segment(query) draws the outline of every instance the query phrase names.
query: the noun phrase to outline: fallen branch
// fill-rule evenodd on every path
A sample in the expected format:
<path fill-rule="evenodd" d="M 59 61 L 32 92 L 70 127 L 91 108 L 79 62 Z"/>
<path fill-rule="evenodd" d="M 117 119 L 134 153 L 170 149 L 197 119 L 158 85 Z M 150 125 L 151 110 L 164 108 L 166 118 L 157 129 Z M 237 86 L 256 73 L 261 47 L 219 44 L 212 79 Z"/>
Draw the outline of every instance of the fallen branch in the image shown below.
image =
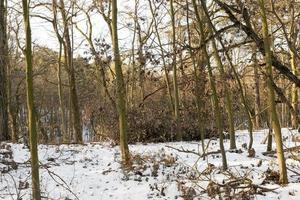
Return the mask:
<path fill-rule="evenodd" d="M 181 149 L 176 148 L 171 146 L 166 145 L 166 147 L 177 151 L 180 152 L 184 153 L 188 153 L 200 156 L 201 158 L 202 155 L 201 154 L 194 151 L 187 150 L 182 147 L 181 148 Z"/>
<path fill-rule="evenodd" d="M 181 148 L 181 149 L 170 146 L 167 145 L 166 147 L 177 151 L 180 152 L 184 153 L 188 153 L 196 155 L 200 157 L 205 157 L 209 155 L 218 154 L 222 153 L 221 152 L 220 150 L 209 152 L 202 154 L 195 152 L 196 151 L 187 150 L 182 147 Z M 228 151 L 227 149 L 226 153 Z"/>
<path fill-rule="evenodd" d="M 300 145 L 298 146 L 292 147 L 284 149 L 283 152 L 287 152 L 300 150 Z M 278 151 L 274 150 L 271 150 L 273 151 L 262 152 L 262 155 L 266 156 L 274 154 Z"/>
<path fill-rule="evenodd" d="M 210 181 L 206 189 L 208 196 L 214 199 L 218 197 L 224 197 L 230 199 L 244 199 L 243 197 L 248 196 L 246 197 L 251 197 L 255 195 L 264 195 L 264 193 L 269 192 L 275 192 L 276 188 L 271 189 L 255 184 L 254 185 L 252 180 L 246 176 L 236 176 L 228 171 L 225 173 L 229 173 L 229 180 L 222 183 L 218 183 L 217 181 L 210 180 Z"/>

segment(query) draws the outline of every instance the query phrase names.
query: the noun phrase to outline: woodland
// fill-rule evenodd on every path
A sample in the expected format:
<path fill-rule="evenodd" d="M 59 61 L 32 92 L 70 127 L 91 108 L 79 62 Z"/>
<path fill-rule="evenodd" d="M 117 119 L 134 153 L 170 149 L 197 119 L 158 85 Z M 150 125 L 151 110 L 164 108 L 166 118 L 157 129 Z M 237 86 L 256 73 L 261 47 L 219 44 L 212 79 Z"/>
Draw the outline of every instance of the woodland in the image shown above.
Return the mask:
<path fill-rule="evenodd" d="M 299 95 L 300 79 L 299 75 L 300 59 L 300 0 L 83 0 L 0 0 L 0 199 L 62 199 L 67 200 L 80 199 L 182 199 L 186 200 L 199 199 L 275 199 L 292 200 L 300 199 L 300 116 Z"/>

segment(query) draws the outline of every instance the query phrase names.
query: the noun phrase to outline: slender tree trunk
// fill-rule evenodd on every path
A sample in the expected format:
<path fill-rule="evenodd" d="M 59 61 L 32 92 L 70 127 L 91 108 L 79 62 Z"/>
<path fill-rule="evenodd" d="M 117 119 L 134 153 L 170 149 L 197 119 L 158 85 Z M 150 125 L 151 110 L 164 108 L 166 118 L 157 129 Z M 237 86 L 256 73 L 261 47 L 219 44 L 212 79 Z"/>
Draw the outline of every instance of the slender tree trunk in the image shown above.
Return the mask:
<path fill-rule="evenodd" d="M 72 108 L 71 97 L 70 90 L 69 88 L 68 103 L 67 115 L 68 121 L 67 119 L 68 125 L 68 137 L 71 138 L 73 134 L 74 130 L 73 131 L 74 126 L 73 125 L 74 123 L 72 117 Z M 70 86 L 70 77 L 68 77 L 68 82 Z"/>
<path fill-rule="evenodd" d="M 289 100 L 285 97 L 284 93 L 281 88 L 277 87 L 277 86 L 274 82 L 273 80 L 270 81 L 274 90 L 283 104 L 284 102 L 286 106 L 288 106 L 289 109 L 291 114 L 293 114 L 296 118 L 296 119 L 299 124 L 299 119 L 297 114 Z M 288 114 L 287 116 L 289 116 Z M 268 80 L 268 77 L 267 78 Z"/>
<path fill-rule="evenodd" d="M 181 139 L 182 141 L 182 133 L 179 129 L 179 119 L 180 115 L 179 110 L 179 93 L 177 77 L 177 67 L 176 56 L 177 52 L 176 43 L 176 38 L 175 15 L 173 1 L 174 0 L 170 0 L 171 21 L 172 27 L 172 39 L 173 57 L 172 65 L 173 71 L 173 84 L 174 102 L 174 117 L 176 125 L 176 139 L 180 141 Z"/>
<path fill-rule="evenodd" d="M 222 119 L 220 106 L 219 103 L 219 99 L 217 94 L 215 81 L 212 73 L 212 69 L 210 64 L 209 57 L 206 47 L 205 43 L 204 46 L 202 50 L 207 60 L 207 69 L 208 67 L 209 80 L 212 92 L 212 96 L 214 111 L 215 114 L 219 137 L 220 147 L 222 158 L 222 162 L 223 170 L 227 170 L 228 166 L 227 163 L 226 154 L 223 141 L 224 140 L 223 129 Z M 203 21 L 201 20 L 199 12 L 197 8 L 196 0 L 192 0 L 193 5 L 195 12 L 197 22 L 200 29 L 201 39 L 200 38 L 202 45 L 201 43 L 201 47 L 206 38 L 205 38 L 203 25 Z"/>
<path fill-rule="evenodd" d="M 263 37 L 264 41 L 265 59 L 267 71 L 268 76 L 269 76 L 268 80 L 269 96 L 268 100 L 270 107 L 270 115 L 272 119 L 272 130 L 273 128 L 275 134 L 276 148 L 278 162 L 280 174 L 280 178 L 279 182 L 283 184 L 287 184 L 288 182 L 286 165 L 284 156 L 281 129 L 279 121 L 277 114 L 275 100 L 275 96 L 274 89 L 271 82 L 273 81 L 272 67 L 272 63 L 271 59 L 272 53 L 270 47 L 270 41 L 267 20 L 265 8 L 265 4 L 264 0 L 259 0 L 259 4 L 261 13 Z"/>
<path fill-rule="evenodd" d="M 254 68 L 253 66 L 254 74 L 254 80 L 255 98 L 255 128 L 257 129 L 261 127 L 260 110 L 260 96 L 259 81 L 258 68 L 258 64 L 256 52 L 255 48 L 253 46 L 253 52 Z"/>
<path fill-rule="evenodd" d="M 40 136 L 38 141 L 43 144 L 47 144 L 49 141 L 48 135 L 46 131 L 43 126 L 43 123 L 42 123 L 39 111 L 36 109 L 33 111 L 36 113 L 34 113 L 36 121 L 36 124 L 38 132 L 40 132 Z"/>
<path fill-rule="evenodd" d="M 41 198 L 40 192 L 39 169 L 38 151 L 37 144 L 38 138 L 36 126 L 36 121 L 33 91 L 33 76 L 32 65 L 31 34 L 31 30 L 29 16 L 29 5 L 27 0 L 22 0 L 24 24 L 25 28 L 24 28 L 26 36 L 25 47 L 26 69 L 26 76 L 27 94 L 27 98 L 28 120 L 28 126 L 30 141 L 31 162 L 32 174 L 32 196 L 33 200 L 40 200 Z"/>
<path fill-rule="evenodd" d="M 63 39 L 59 33 L 57 21 L 57 0 L 53 0 L 52 2 L 53 16 L 53 27 L 57 37 L 59 44 L 59 50 L 57 68 L 57 77 L 58 83 L 57 87 L 59 100 L 59 107 L 60 125 L 60 129 L 63 140 L 63 142 L 67 142 L 71 139 L 67 136 L 69 136 L 67 132 L 67 127 L 65 111 L 63 103 L 63 90 L 61 77 L 62 61 L 63 41 L 64 43 Z"/>
<path fill-rule="evenodd" d="M 202 55 L 200 59 L 199 60 L 199 65 L 197 65 L 195 58 L 196 57 L 193 51 L 189 48 L 189 52 L 191 56 L 193 67 L 193 71 L 195 82 L 195 89 L 194 94 L 196 99 L 197 113 L 197 117 L 201 142 L 203 156 L 205 153 L 205 146 L 204 142 L 205 136 L 204 116 L 202 116 L 204 105 L 204 104 L 203 97 L 202 99 L 199 91 L 204 91 L 205 89 L 205 80 L 201 81 L 201 74 L 200 69 L 199 71 L 200 66 L 204 65 L 204 59 Z M 188 42 L 190 47 L 192 46 L 190 29 L 189 20 L 189 4 L 188 0 L 186 0 L 187 10 L 186 18 L 187 26 Z M 204 74 L 204 70 L 203 68 L 202 75 Z M 202 76 L 204 80 L 205 78 L 206 77 Z"/>
<path fill-rule="evenodd" d="M 232 70 L 236 81 L 237 81 L 239 89 L 240 94 L 241 94 L 243 106 L 244 106 L 245 112 L 247 118 L 249 135 L 249 142 L 248 149 L 250 150 L 252 149 L 253 141 L 253 124 L 251 115 L 250 108 L 246 100 L 246 94 L 244 91 L 244 89 L 238 74 L 236 70 L 226 49 L 222 41 L 222 40 L 218 34 L 216 34 L 216 36 L 221 45 L 223 50 L 224 50 L 225 57 L 226 57 L 231 69 Z M 212 32 L 216 33 L 217 32 L 215 27 L 210 19 L 210 17 L 206 6 L 206 2 L 205 0 L 201 0 L 202 7 L 206 16 L 206 18 L 210 27 L 210 32 L 214 31 Z"/>
<path fill-rule="evenodd" d="M 220 55 L 219 56 L 218 51 L 216 43 L 214 39 L 212 40 L 213 54 L 217 64 L 218 69 L 221 75 L 222 81 L 224 85 L 225 103 L 226 110 L 227 112 L 229 128 L 230 142 L 230 149 L 236 149 L 235 133 L 234 126 L 234 121 L 232 107 L 231 92 L 230 94 L 229 86 L 226 79 L 226 75 L 223 63 L 222 63 Z M 209 23 L 209 31 L 212 35 L 213 33 L 213 28 Z M 209 19 L 209 16 L 207 16 L 205 17 Z M 205 8 L 205 7 L 203 4 L 202 6 Z"/>
<path fill-rule="evenodd" d="M 273 138 L 272 134 L 273 132 L 271 122 L 272 124 L 272 120 L 271 117 L 268 116 L 267 122 L 269 130 L 268 132 L 267 141 L 267 151 L 271 151 L 272 149 L 272 138 Z"/>
<path fill-rule="evenodd" d="M 209 80 L 212 91 L 212 95 L 213 101 L 214 111 L 216 119 L 216 123 L 217 123 L 219 139 L 220 143 L 220 147 L 222 156 L 222 162 L 223 170 L 227 170 L 228 166 L 227 167 L 227 162 L 225 150 L 224 145 L 224 141 L 223 126 L 222 121 L 221 110 L 219 105 L 219 101 L 216 90 L 216 87 L 211 67 L 209 61 L 208 62 L 207 67 L 208 65 Z M 208 55 L 207 52 L 205 55 L 209 56 Z M 208 58 L 209 60 L 209 57 Z"/>
<path fill-rule="evenodd" d="M 218 68 L 221 75 L 224 86 L 225 100 L 225 105 L 227 112 L 229 126 L 230 144 L 230 149 L 236 149 L 235 132 L 234 127 L 233 114 L 232 107 L 232 103 L 231 96 L 228 83 L 227 84 L 226 76 L 223 64 L 220 57 L 218 53 L 218 50 L 214 39 L 213 38 L 212 43 L 214 57 L 217 63 Z"/>
<path fill-rule="evenodd" d="M 9 66 L 7 70 L 8 71 L 7 78 L 7 85 L 8 103 L 8 114 L 10 127 L 11 133 L 11 139 L 13 143 L 14 143 L 18 142 L 18 138 L 17 123 L 17 118 L 16 114 L 18 109 L 17 110 L 18 105 L 12 105 L 12 98 L 13 100 L 11 93 L 11 82 L 10 77 L 11 79 L 11 74 L 10 70 L 11 66 Z"/>
<path fill-rule="evenodd" d="M 142 36 L 141 28 L 138 22 L 137 23 L 137 29 L 139 45 L 138 50 L 138 59 L 139 63 L 138 70 L 138 82 L 140 89 L 140 96 L 139 100 L 142 101 L 143 101 L 145 94 L 145 88 L 144 84 L 145 76 L 145 68 L 146 60 L 144 56 L 143 50 L 144 42 Z M 135 19 L 138 20 L 138 19 L 139 18 Z"/>
<path fill-rule="evenodd" d="M 61 67 L 62 49 L 62 44 L 60 43 L 58 60 L 57 69 L 57 75 L 58 85 L 57 85 L 59 101 L 59 108 L 60 118 L 61 132 L 63 139 L 64 142 L 68 142 L 69 140 L 69 138 L 67 132 L 66 119 L 65 115 L 65 111 L 63 101 L 63 92 L 61 76 Z"/>
<path fill-rule="evenodd" d="M 8 140 L 9 138 L 8 114 L 8 109 L 7 111 L 8 106 L 7 85 L 6 71 L 8 64 L 8 47 L 7 43 L 6 18 L 6 1 L 4 0 L 0 0 L 0 141 Z"/>
<path fill-rule="evenodd" d="M 290 31 L 290 35 L 288 39 L 290 40 L 290 44 L 288 41 L 288 45 L 290 50 L 290 63 L 292 72 L 297 78 L 298 76 L 297 64 L 296 60 L 300 57 L 296 54 L 294 47 L 298 46 L 297 45 L 297 38 L 299 38 L 297 32 L 297 30 L 295 22 L 296 17 L 295 16 L 295 12 L 294 7 L 295 1 L 293 0 L 290 1 L 291 7 L 290 5 L 291 13 L 291 22 Z M 298 116 L 298 89 L 296 85 L 294 84 L 293 83 L 291 90 L 291 103 L 295 112 L 293 113 L 291 113 L 291 120 L 292 128 L 297 129 L 299 125 Z M 274 5 L 272 2 L 272 6 L 274 10 Z"/>
<path fill-rule="evenodd" d="M 135 57 L 136 55 L 135 51 L 135 47 L 137 31 L 138 31 L 137 28 L 139 28 L 138 21 L 138 13 L 137 15 L 138 9 L 138 0 L 135 0 L 134 20 L 134 31 L 132 41 L 131 56 L 132 70 L 130 95 L 130 102 L 129 104 L 131 108 L 134 107 L 135 103 L 135 97 L 134 93 L 136 89 L 136 61 Z"/>
<path fill-rule="evenodd" d="M 72 46 L 69 28 L 69 23 L 65 8 L 64 0 L 60 0 L 60 8 L 63 21 L 64 25 L 64 33 L 65 45 L 66 51 L 65 49 L 66 55 L 65 53 L 66 60 L 65 62 L 67 63 L 69 76 L 70 80 L 70 95 L 72 114 L 73 125 L 74 135 L 74 139 L 75 143 L 82 143 L 82 131 L 81 120 L 80 111 L 78 103 L 78 99 L 76 85 L 75 71 L 73 63 L 73 57 Z"/>
<path fill-rule="evenodd" d="M 18 141 L 18 135 L 17 120 L 18 106 L 19 106 L 17 101 L 16 101 L 14 106 L 13 104 L 13 98 L 15 96 L 16 100 L 18 98 L 17 95 L 12 95 L 11 74 L 12 66 L 13 66 L 12 62 L 15 64 L 11 59 L 8 60 L 7 71 L 7 88 L 8 106 L 8 113 L 9 123 L 9 127 L 11 134 L 11 139 L 13 143 L 19 142 Z M 17 50 L 16 52 L 16 56 L 14 60 L 17 60 L 18 52 Z"/>
<path fill-rule="evenodd" d="M 293 109 L 294 107 L 295 113 L 290 113 L 292 114 L 291 117 L 292 127 L 293 129 L 297 129 L 298 127 L 298 119 L 297 121 L 298 115 L 297 117 L 298 111 L 298 89 L 296 85 L 294 83 L 292 86 L 291 92 L 292 100 L 291 98 Z M 291 67 L 293 74 L 297 76 L 298 74 L 296 64 L 296 57 L 294 52 L 292 51 L 290 51 L 291 60 L 290 58 Z"/>
<path fill-rule="evenodd" d="M 128 145 L 127 138 L 127 129 L 126 108 L 126 91 L 122 70 L 122 65 L 120 57 L 119 48 L 118 38 L 117 19 L 117 15 L 118 11 L 117 6 L 117 0 L 112 0 L 112 19 L 111 23 L 112 35 L 113 53 L 114 57 L 114 64 L 116 76 L 117 86 L 117 104 L 119 119 L 120 142 L 120 144 L 122 159 L 125 164 L 129 162 L 130 158 Z"/>

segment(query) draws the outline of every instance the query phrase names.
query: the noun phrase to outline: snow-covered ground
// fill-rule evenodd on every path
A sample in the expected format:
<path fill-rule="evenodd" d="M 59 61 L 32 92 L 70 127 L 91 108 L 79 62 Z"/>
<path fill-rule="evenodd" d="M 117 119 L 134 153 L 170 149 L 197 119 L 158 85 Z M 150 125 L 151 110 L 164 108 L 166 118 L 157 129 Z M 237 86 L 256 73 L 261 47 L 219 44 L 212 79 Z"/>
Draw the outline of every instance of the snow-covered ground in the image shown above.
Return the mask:
<path fill-rule="evenodd" d="M 251 184 L 274 190 L 267 192 L 263 192 L 263 195 L 256 194 L 253 198 L 258 200 L 262 199 L 267 200 L 275 199 L 290 200 L 300 200 L 300 162 L 290 158 L 286 159 L 289 170 L 288 174 L 290 183 L 283 187 L 267 180 L 262 184 L 266 177 L 266 171 L 272 172 L 278 169 L 275 157 L 263 156 L 262 152 L 266 151 L 266 144 L 261 144 L 267 134 L 267 129 L 254 133 L 254 147 L 256 152 L 253 158 L 248 157 L 248 153 L 243 144 L 248 142 L 248 131 L 237 131 L 237 147 L 240 151 L 226 153 L 229 166 L 227 173 L 221 171 L 221 158 L 219 154 L 211 154 L 204 160 L 195 154 L 180 152 L 169 147 L 197 152 L 201 151 L 201 144 L 197 142 L 185 142 L 129 145 L 133 160 L 133 167 L 124 169 L 120 163 L 119 147 L 112 147 L 108 144 L 64 145 L 57 146 L 53 145 L 39 145 L 39 157 L 41 164 L 40 174 L 42 195 L 46 199 L 110 200 L 132 200 L 155 199 L 193 199 L 212 199 L 213 195 L 209 197 L 207 193 L 207 187 L 209 183 L 214 182 L 221 184 L 229 184 L 233 177 L 237 179 L 249 180 Z M 18 169 L 0 175 L 0 199 L 30 199 L 31 185 L 29 154 L 29 150 L 21 144 L 10 144 L 13 151 L 13 160 L 18 163 Z M 284 128 L 283 131 L 285 148 L 300 145 L 291 141 L 292 135 L 296 133 Z M 220 143 L 216 140 L 206 140 L 205 144 L 209 143 L 208 152 L 217 151 Z M 229 140 L 225 140 L 226 150 L 229 146 Z M 286 157 L 291 157 L 291 153 L 286 153 Z M 237 181 L 237 185 L 243 183 Z"/>

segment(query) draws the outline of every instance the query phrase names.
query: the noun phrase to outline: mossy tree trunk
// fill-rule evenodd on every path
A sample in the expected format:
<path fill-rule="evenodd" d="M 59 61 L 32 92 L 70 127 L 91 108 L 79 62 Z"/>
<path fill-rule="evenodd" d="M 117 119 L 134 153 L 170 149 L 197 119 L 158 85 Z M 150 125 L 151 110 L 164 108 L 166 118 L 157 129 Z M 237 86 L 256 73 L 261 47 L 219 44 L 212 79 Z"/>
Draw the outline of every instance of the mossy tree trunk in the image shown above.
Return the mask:
<path fill-rule="evenodd" d="M 205 101 L 204 103 L 203 93 L 198 92 L 200 91 L 204 91 L 205 90 L 205 86 L 206 78 L 204 73 L 204 69 L 203 64 L 204 66 L 204 59 L 202 55 L 196 63 L 196 56 L 193 50 L 189 47 L 189 52 L 191 56 L 193 68 L 193 73 L 195 81 L 195 85 L 194 94 L 196 102 L 197 110 L 197 117 L 201 142 L 203 156 L 205 153 L 205 145 L 204 141 L 205 137 L 205 125 L 203 113 L 204 111 L 204 107 Z M 186 21 L 187 25 L 188 43 L 190 47 L 192 47 L 192 41 L 190 29 L 189 14 L 190 13 L 188 0 L 186 0 L 187 9 L 186 10 Z"/>
<path fill-rule="evenodd" d="M 272 54 L 270 46 L 270 40 L 268 28 L 267 18 L 266 13 L 265 4 L 264 0 L 259 0 L 259 4 L 262 22 L 262 28 L 264 44 L 265 54 L 265 59 L 268 78 L 268 82 L 269 94 L 268 96 L 269 110 L 272 121 L 272 128 L 274 132 L 275 136 L 276 148 L 278 162 L 280 174 L 280 177 L 279 182 L 282 184 L 287 184 L 288 182 L 286 165 L 284 156 L 281 129 L 276 109 L 274 89 L 272 83 L 273 79 L 272 64 L 271 58 Z"/>
<path fill-rule="evenodd" d="M 294 84 L 292 85 L 291 94 L 291 103 L 295 112 L 291 112 L 291 120 L 292 128 L 297 129 L 299 124 L 298 123 L 298 115 L 297 117 L 298 111 L 298 89 L 296 85 Z M 296 57 L 294 52 L 292 51 L 290 51 L 290 55 L 291 57 L 290 61 L 293 74 L 297 76 L 298 75 L 298 71 L 296 65 Z"/>
<path fill-rule="evenodd" d="M 25 52 L 26 66 L 26 74 L 27 98 L 28 120 L 28 126 L 30 141 L 31 162 L 32 174 L 32 196 L 33 200 L 40 200 L 41 198 L 40 190 L 39 171 L 39 164 L 38 155 L 37 140 L 38 142 L 36 123 L 36 116 L 34 103 L 33 80 L 32 57 L 31 42 L 32 44 L 31 37 L 31 31 L 29 13 L 29 5 L 27 0 L 22 0 L 23 9 L 23 13 L 25 36 L 26 37 L 25 42 L 25 49 L 24 54 Z"/>

